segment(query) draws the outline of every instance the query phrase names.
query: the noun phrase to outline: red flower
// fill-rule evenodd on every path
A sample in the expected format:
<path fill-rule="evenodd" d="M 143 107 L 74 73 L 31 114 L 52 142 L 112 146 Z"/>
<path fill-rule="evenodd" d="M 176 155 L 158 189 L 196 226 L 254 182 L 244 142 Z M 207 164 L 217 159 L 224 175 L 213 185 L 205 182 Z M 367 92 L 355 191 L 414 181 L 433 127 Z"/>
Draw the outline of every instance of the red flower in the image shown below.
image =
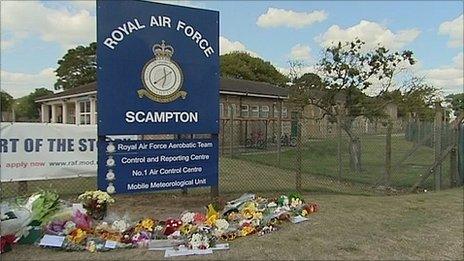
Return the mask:
<path fill-rule="evenodd" d="M 173 219 L 169 219 L 167 220 L 166 221 L 164 235 L 168 236 L 169 235 L 170 235 L 179 229 L 182 224 L 183 223 L 179 220 Z"/>
<path fill-rule="evenodd" d="M 0 239 L 0 253 L 4 253 L 5 251 L 9 251 L 8 247 L 10 247 L 14 242 L 16 238 L 14 235 L 10 234 L 10 235 L 1 236 Z"/>

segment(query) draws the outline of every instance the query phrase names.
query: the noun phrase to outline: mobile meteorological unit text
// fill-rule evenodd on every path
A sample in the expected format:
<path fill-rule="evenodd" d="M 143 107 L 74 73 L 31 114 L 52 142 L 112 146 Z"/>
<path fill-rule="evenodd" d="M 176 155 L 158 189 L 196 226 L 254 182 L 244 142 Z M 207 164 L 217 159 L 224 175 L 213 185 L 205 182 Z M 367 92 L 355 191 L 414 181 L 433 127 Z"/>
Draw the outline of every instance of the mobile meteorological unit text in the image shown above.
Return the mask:
<path fill-rule="evenodd" d="M 164 112 L 152 111 L 154 112 L 148 111 L 149 112 L 141 111 L 127 111 L 125 114 L 125 121 L 128 123 L 132 123 L 136 122 L 141 123 L 163 123 L 174 122 L 179 123 L 177 122 L 188 123 L 194 123 L 198 122 L 199 118 L 198 112 Z"/>

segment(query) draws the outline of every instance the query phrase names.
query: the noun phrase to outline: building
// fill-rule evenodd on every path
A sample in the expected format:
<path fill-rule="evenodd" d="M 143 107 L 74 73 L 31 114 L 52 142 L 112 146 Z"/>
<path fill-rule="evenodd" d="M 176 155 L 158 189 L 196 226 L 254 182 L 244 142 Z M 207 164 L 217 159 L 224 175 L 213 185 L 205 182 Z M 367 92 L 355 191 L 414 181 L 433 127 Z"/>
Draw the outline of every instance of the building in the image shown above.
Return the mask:
<path fill-rule="evenodd" d="M 220 78 L 220 128 L 219 141 L 223 147 L 254 145 L 260 142 L 275 143 L 278 137 L 295 137 L 297 133 L 297 120 L 298 114 L 297 109 L 288 101 L 289 95 L 288 89 L 282 88 L 268 83 L 228 78 Z M 71 124 L 81 125 L 90 124 L 97 124 L 98 114 L 96 103 L 97 99 L 97 83 L 93 82 L 88 84 L 43 97 L 36 100 L 41 106 L 41 122 Z M 305 106 L 301 123 L 301 132 L 303 141 L 311 139 L 330 138 L 337 136 L 337 125 L 329 120 L 329 116 L 324 116 L 323 110 L 313 105 Z M 372 121 L 364 117 L 358 117 L 353 124 L 353 131 L 358 134 L 374 134 L 385 133 L 386 126 L 383 121 Z M 386 112 L 393 120 L 395 133 L 403 128 L 403 121 L 397 118 L 397 105 L 389 104 L 386 108 Z M 315 93 L 314 97 L 322 95 Z M 281 127 L 279 132 L 279 121 Z"/>
<path fill-rule="evenodd" d="M 288 99 L 288 90 L 268 83 L 226 78 L 220 78 L 220 105 L 221 133 L 225 133 L 222 129 L 226 128 L 230 120 L 232 120 L 238 136 L 235 140 L 243 143 L 247 138 L 261 132 L 264 136 L 272 137 L 271 133 L 277 133 L 276 126 L 278 119 L 278 112 L 282 111 L 282 133 L 289 134 L 290 130 L 288 121 L 290 116 L 286 100 Z M 50 123 L 77 124 L 75 125 L 97 124 L 98 114 L 96 103 L 97 101 L 97 84 L 95 82 L 39 98 L 35 101 L 41 105 L 41 122 Z M 226 142 L 228 135 L 223 134 L 222 142 Z M 271 128 L 272 132 L 264 133 Z"/>
<path fill-rule="evenodd" d="M 57 93 L 38 98 L 35 103 L 40 103 L 41 107 L 41 122 L 46 123 L 57 123 L 82 125 L 89 124 L 97 124 L 97 115 L 98 115 L 96 103 L 97 97 L 97 86 L 95 82 L 84 85 Z"/>

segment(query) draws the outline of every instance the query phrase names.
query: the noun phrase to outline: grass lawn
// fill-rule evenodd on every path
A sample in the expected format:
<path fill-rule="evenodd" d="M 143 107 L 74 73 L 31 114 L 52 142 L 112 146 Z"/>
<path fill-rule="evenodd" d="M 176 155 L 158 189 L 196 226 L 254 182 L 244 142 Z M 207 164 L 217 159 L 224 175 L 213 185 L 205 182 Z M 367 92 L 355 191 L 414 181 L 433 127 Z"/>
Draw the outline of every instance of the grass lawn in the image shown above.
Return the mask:
<path fill-rule="evenodd" d="M 342 180 L 367 184 L 376 184 L 384 173 L 385 167 L 385 136 L 363 136 L 361 140 L 362 148 L 362 165 L 363 171 L 360 173 L 350 172 L 349 163 L 348 140 L 344 140 L 342 146 Z M 402 135 L 392 137 L 392 174 L 390 180 L 392 186 L 405 188 L 410 187 L 425 174 L 427 169 L 434 162 L 434 152 L 433 148 L 422 146 L 407 160 L 400 167 L 394 168 L 398 161 L 413 147 L 413 143 L 406 141 Z M 307 177 L 312 176 L 322 176 L 338 178 L 337 142 L 334 138 L 326 140 L 317 140 L 311 141 L 303 145 L 302 150 L 302 172 L 308 174 Z M 239 159 L 295 171 L 297 167 L 296 163 L 297 153 L 296 147 L 282 152 L 279 166 L 276 152 L 257 153 L 241 155 Z M 448 171 L 448 166 L 449 162 L 446 159 L 443 168 L 443 178 L 445 185 L 449 184 Z M 424 185 L 425 188 L 431 188 L 433 183 L 433 178 L 429 178 Z"/>
<path fill-rule="evenodd" d="M 229 251 L 218 251 L 211 255 L 187 257 L 190 259 L 262 259 L 272 260 L 291 259 L 392 259 L 396 260 L 409 259 L 463 259 L 463 190 L 460 188 L 436 192 L 385 197 L 380 197 L 345 195 L 326 195 L 314 194 L 304 195 L 307 200 L 316 201 L 321 204 L 321 212 L 311 215 L 309 221 L 297 225 L 285 224 L 279 231 L 260 237 L 252 236 L 231 241 Z M 129 212 L 135 218 L 153 215 L 160 218 L 179 215 L 185 209 L 198 210 L 208 203 L 208 196 L 184 196 L 178 197 L 155 194 L 145 194 L 143 195 L 117 196 L 116 203 L 109 210 L 121 213 Z M 155 252 L 144 249 L 120 250 L 103 253 L 69 252 L 47 249 L 32 246 L 16 245 L 12 251 L 1 256 L 3 260 L 150 260 L 163 258 L 164 252 Z"/>

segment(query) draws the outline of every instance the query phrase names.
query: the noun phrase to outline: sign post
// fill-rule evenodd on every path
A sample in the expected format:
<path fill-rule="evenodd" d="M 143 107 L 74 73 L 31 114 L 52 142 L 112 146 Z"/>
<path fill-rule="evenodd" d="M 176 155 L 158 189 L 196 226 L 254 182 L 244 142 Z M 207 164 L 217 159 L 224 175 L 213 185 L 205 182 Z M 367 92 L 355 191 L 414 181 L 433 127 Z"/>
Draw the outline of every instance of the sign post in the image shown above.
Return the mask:
<path fill-rule="evenodd" d="M 211 186 L 213 191 L 217 191 L 218 181 L 218 145 L 217 136 L 219 129 L 219 13 L 215 11 L 140 1 L 97 1 L 97 34 L 98 50 L 97 54 L 98 72 L 98 188 L 111 193 L 127 193 L 153 191 L 168 189 L 184 189 L 188 187 Z M 135 140 L 119 140 L 111 141 L 107 136 L 118 135 L 157 135 L 160 134 L 195 134 L 207 134 L 207 139 Z"/>

